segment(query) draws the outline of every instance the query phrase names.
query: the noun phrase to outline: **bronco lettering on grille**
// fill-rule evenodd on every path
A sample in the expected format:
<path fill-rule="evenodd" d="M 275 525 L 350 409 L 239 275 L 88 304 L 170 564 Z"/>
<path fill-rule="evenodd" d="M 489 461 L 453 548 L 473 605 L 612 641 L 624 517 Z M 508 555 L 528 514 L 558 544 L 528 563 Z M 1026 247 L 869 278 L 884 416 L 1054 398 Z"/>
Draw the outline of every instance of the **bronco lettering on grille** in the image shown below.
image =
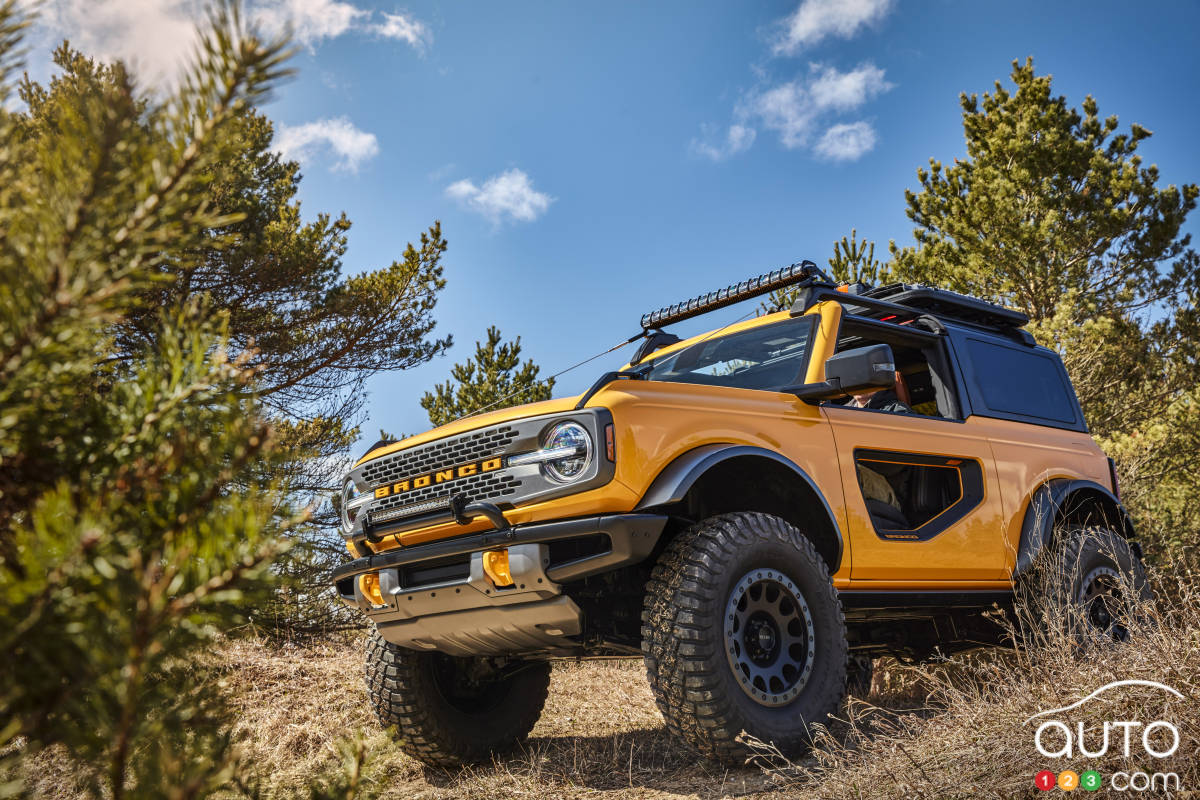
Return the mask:
<path fill-rule="evenodd" d="M 437 470 L 376 488 L 373 493 L 376 499 L 406 493 L 413 490 L 427 487 L 434 484 L 440 484 L 457 479 L 498 470 L 504 465 L 501 457 L 494 457 L 449 468 Z"/>

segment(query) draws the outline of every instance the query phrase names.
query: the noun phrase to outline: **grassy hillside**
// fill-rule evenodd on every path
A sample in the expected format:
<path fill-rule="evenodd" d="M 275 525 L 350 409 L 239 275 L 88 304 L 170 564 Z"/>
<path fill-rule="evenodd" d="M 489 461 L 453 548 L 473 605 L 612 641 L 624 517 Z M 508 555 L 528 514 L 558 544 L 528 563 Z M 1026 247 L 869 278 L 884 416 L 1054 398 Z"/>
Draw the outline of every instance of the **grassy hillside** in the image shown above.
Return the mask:
<path fill-rule="evenodd" d="M 1107 778 L 1118 770 L 1175 771 L 1185 789 L 1200 789 L 1200 711 L 1200 600 L 1195 572 L 1178 563 L 1154 576 L 1160 603 L 1136 626 L 1131 644 L 1113 647 L 1051 630 L 1023 651 L 981 651 L 940 664 L 909 667 L 881 659 L 869 697 L 851 699 L 811 756 L 794 765 L 773 756 L 767 747 L 755 764 L 731 770 L 697 758 L 668 736 L 637 661 L 561 663 L 555 667 L 549 703 L 524 750 L 486 765 L 455 772 L 428 769 L 401 753 L 371 716 L 362 680 L 361 639 L 305 647 L 251 639 L 228 640 L 211 656 L 222 665 L 221 689 L 233 699 L 238 715 L 235 732 L 244 755 L 261 774 L 261 785 L 244 788 L 268 797 L 308 797 L 311 786 L 358 768 L 359 796 L 407 798 L 728 798 L 1031 797 L 1035 771 L 1096 768 Z M 1105 719 L 1171 719 L 1180 729 L 1181 745 L 1174 757 L 1149 764 L 1144 757 L 1048 760 L 1033 749 L 1032 727 L 1021 723 L 1039 710 L 1069 705 L 1109 681 L 1138 678 L 1168 683 L 1189 698 L 1181 702 L 1152 691 L 1117 692 L 1082 709 L 1088 731 Z M 67 798 L 79 793 L 69 757 L 41 757 L 36 764 L 35 789 L 39 796 Z"/>

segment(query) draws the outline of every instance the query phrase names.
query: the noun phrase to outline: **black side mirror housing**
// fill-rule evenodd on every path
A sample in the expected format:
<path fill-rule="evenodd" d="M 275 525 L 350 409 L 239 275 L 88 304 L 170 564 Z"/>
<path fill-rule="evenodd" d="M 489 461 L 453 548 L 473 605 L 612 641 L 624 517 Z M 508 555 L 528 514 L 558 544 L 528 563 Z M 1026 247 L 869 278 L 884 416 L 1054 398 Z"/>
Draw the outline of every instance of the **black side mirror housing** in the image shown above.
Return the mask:
<path fill-rule="evenodd" d="M 829 358 L 825 363 L 826 381 L 819 383 L 790 387 L 785 390 L 807 400 L 823 400 L 853 394 L 871 389 L 892 388 L 895 384 L 895 363 L 891 347 L 886 344 L 877 344 L 840 353 Z"/>

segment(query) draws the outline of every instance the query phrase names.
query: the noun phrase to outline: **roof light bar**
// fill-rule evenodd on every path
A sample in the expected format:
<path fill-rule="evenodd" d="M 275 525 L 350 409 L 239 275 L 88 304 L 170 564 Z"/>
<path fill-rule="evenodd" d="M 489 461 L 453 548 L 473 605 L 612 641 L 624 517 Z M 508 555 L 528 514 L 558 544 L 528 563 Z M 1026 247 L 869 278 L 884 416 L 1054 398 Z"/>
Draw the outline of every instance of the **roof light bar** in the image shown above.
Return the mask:
<path fill-rule="evenodd" d="M 659 328 L 789 286 L 817 276 L 824 277 L 813 262 L 807 260 L 727 287 L 723 289 L 695 297 L 684 302 L 665 307 L 641 317 L 641 325 L 644 330 Z"/>

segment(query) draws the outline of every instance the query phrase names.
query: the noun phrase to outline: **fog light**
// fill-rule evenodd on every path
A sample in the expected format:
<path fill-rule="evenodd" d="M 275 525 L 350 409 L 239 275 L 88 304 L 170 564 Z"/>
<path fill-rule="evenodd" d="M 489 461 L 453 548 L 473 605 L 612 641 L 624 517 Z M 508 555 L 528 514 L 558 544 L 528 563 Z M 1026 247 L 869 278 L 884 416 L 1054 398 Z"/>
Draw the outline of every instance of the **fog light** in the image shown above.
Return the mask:
<path fill-rule="evenodd" d="M 483 569 L 486 575 L 497 588 L 512 587 L 514 583 L 511 573 L 507 549 L 495 551 L 487 551 L 482 554 Z"/>
<path fill-rule="evenodd" d="M 387 604 L 383 596 L 378 574 L 372 573 L 361 575 L 359 582 L 360 589 L 365 598 L 372 604 L 376 606 L 383 606 Z"/>

